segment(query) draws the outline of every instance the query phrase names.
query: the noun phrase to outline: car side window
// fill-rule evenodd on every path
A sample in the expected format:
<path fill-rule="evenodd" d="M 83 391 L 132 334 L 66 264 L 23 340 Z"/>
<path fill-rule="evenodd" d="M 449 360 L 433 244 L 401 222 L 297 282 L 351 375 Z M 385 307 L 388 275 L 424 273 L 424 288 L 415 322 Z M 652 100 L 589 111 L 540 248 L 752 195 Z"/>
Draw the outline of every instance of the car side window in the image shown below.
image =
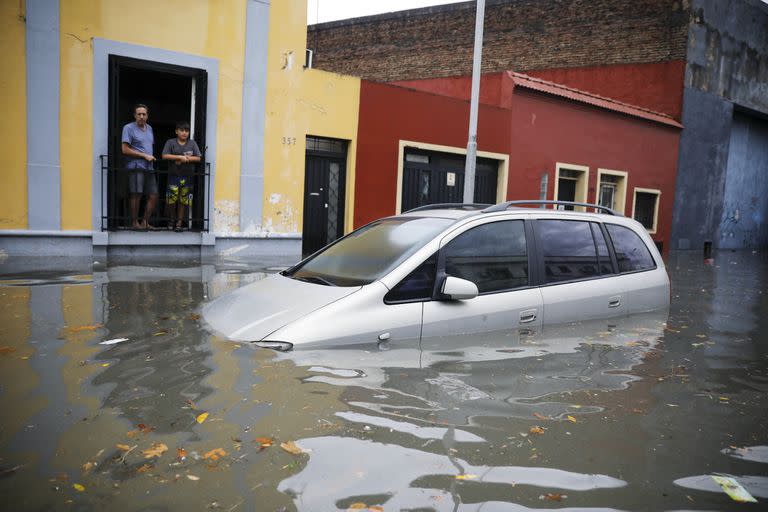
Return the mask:
<path fill-rule="evenodd" d="M 540 244 L 544 260 L 545 283 L 553 283 L 595 277 L 600 275 L 596 248 L 589 222 L 566 220 L 537 220 L 537 240 Z"/>
<path fill-rule="evenodd" d="M 651 254 L 646 245 L 639 236 L 632 230 L 623 226 L 612 224 L 605 224 L 613 244 L 619 268 L 619 272 L 631 272 L 654 269 L 656 265 Z"/>
<path fill-rule="evenodd" d="M 598 253 L 599 266 L 601 275 L 606 275 L 614 273 L 613 265 L 610 256 L 608 246 L 606 242 L 604 234 L 598 223 L 590 223 L 592 229 L 592 233 L 594 238 Z"/>
<path fill-rule="evenodd" d="M 384 299 L 385 303 L 389 304 L 430 300 L 432 296 L 435 280 L 437 257 L 437 252 L 431 256 L 415 269 L 391 290 L 385 295 Z"/>
<path fill-rule="evenodd" d="M 445 271 L 448 275 L 468 280 L 476 284 L 480 293 L 499 292 L 529 285 L 528 259 L 524 224 L 522 220 L 494 222 L 475 227 L 461 234 L 448 243 L 443 249 L 445 260 Z"/>

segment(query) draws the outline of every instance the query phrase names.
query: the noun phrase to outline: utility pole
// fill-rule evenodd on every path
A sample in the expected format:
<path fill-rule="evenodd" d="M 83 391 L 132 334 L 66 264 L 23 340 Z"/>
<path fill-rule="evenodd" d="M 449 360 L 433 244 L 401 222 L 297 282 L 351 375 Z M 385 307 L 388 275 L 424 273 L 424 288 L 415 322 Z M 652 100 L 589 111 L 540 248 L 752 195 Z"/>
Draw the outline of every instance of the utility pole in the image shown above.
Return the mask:
<path fill-rule="evenodd" d="M 484 17 L 485 0 L 477 0 L 474 45 L 470 109 L 469 130 L 465 168 L 463 199 L 463 203 L 474 203 L 474 198 L 477 144 L 477 128 L 479 93 L 482 49 Z"/>

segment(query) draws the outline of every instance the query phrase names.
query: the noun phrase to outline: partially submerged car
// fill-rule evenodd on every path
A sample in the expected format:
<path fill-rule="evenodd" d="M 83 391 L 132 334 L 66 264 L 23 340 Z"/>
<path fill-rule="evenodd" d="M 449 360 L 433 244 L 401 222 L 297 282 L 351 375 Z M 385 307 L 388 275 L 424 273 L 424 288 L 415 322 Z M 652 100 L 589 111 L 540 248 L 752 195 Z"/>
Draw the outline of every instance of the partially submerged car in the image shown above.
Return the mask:
<path fill-rule="evenodd" d="M 495 205 L 445 204 L 420 207 L 400 215 L 380 219 L 363 226 L 284 271 L 241 288 L 210 303 L 202 311 L 208 326 L 230 339 L 281 350 L 311 346 L 380 343 L 394 346 L 437 337 L 483 333 L 503 333 L 515 329 L 612 317 L 667 308 L 670 300 L 669 281 L 661 255 L 643 226 L 602 206 L 558 201 L 511 201 Z M 528 208 L 522 205 L 554 205 L 574 210 Z M 589 208 L 603 213 L 588 213 Z"/>

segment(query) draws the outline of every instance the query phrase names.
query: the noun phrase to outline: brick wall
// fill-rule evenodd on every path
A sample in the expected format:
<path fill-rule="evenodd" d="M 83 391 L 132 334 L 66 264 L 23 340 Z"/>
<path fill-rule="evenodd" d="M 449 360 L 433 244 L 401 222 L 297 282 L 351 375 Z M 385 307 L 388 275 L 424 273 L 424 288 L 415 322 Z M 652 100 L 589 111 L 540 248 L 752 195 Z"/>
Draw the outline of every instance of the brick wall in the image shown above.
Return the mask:
<path fill-rule="evenodd" d="M 690 0 L 488 0 L 486 4 L 482 69 L 484 73 L 508 70 L 520 71 L 619 64 L 664 62 L 685 59 L 687 32 L 690 13 Z M 389 81 L 471 74 L 475 10 L 475 2 L 466 2 L 309 26 L 307 47 L 314 50 L 314 67 L 378 81 Z"/>

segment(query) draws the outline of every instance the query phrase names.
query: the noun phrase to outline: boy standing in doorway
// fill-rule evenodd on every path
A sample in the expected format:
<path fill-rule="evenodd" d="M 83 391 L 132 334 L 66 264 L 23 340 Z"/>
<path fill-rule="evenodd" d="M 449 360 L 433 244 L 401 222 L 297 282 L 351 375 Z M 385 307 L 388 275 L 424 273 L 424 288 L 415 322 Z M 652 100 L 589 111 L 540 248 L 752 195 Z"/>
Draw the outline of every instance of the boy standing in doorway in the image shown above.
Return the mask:
<path fill-rule="evenodd" d="M 155 159 L 153 155 L 154 136 L 151 126 L 147 124 L 148 116 L 148 107 L 143 104 L 135 104 L 133 111 L 135 121 L 124 126 L 122 132 L 122 153 L 125 157 L 125 166 L 129 171 L 130 215 L 133 229 L 141 229 L 145 230 L 149 228 L 149 220 L 154 210 L 157 200 L 158 188 L 153 166 Z M 143 220 L 138 220 L 139 203 L 143 194 L 148 194 Z"/>
<path fill-rule="evenodd" d="M 190 125 L 186 122 L 177 122 L 175 132 L 177 137 L 168 140 L 165 144 L 162 153 L 162 160 L 170 160 L 167 195 L 167 203 L 171 213 L 171 228 L 180 233 L 186 224 L 186 208 L 191 206 L 193 194 L 193 175 L 196 163 L 201 161 L 201 154 L 195 141 L 189 138 L 190 134 Z"/>

